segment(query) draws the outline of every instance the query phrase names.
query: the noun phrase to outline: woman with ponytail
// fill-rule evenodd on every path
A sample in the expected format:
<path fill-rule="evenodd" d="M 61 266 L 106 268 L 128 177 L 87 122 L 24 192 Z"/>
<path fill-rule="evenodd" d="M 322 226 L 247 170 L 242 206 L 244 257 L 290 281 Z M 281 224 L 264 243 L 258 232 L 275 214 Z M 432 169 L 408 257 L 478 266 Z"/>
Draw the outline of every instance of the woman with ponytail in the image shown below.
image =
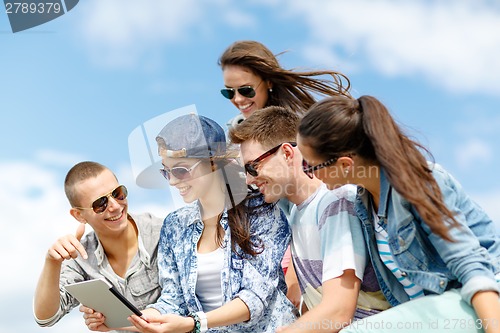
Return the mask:
<path fill-rule="evenodd" d="M 464 191 L 459 183 L 440 165 L 427 161 L 423 153 L 428 151 L 404 134 L 383 104 L 374 97 L 364 95 L 358 99 L 347 97 L 328 98 L 312 106 L 303 118 L 299 127 L 298 146 L 304 156 L 304 171 L 315 175 L 331 188 L 353 183 L 359 185 L 355 210 L 362 223 L 366 243 L 380 286 L 392 308 L 381 313 L 352 324 L 341 332 L 397 332 L 401 331 L 500 332 L 500 238 L 491 219 Z"/>

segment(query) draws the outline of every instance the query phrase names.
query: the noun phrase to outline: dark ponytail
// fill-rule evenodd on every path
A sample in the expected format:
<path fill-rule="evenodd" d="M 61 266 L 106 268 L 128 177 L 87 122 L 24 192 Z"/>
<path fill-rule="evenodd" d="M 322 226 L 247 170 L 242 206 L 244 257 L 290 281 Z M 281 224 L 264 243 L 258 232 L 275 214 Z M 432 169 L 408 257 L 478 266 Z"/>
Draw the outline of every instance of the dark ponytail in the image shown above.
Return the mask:
<path fill-rule="evenodd" d="M 357 100 L 352 98 L 338 97 L 328 98 L 312 106 L 303 119 L 299 127 L 299 133 L 305 143 L 315 150 L 318 155 L 326 159 L 338 157 L 348 153 L 355 153 L 366 160 L 378 163 L 385 171 L 389 181 L 396 191 L 412 204 L 433 232 L 448 240 L 448 224 L 458 225 L 452 212 L 446 207 L 440 190 L 428 166 L 427 161 L 421 150 L 430 154 L 425 147 L 407 137 L 396 123 L 384 105 L 374 97 L 368 96 L 362 96 Z"/>

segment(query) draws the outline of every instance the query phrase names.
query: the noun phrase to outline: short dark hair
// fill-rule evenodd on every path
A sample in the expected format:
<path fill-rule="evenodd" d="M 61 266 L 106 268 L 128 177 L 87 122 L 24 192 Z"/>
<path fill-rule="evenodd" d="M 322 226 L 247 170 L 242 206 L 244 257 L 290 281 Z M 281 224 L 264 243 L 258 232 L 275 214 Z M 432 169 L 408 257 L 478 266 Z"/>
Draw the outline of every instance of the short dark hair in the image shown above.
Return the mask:
<path fill-rule="evenodd" d="M 257 110 L 241 123 L 233 128 L 229 131 L 229 137 L 232 143 L 239 144 L 249 140 L 254 140 L 258 142 L 266 148 L 271 148 L 281 143 L 296 141 L 297 131 L 300 120 L 299 116 L 294 112 L 284 107 L 270 106 L 259 110 Z"/>
<path fill-rule="evenodd" d="M 80 204 L 77 192 L 75 188 L 75 185 L 80 182 L 84 181 L 90 178 L 94 178 L 100 175 L 104 171 L 109 169 L 103 165 L 99 163 L 91 161 L 85 161 L 76 164 L 69 170 L 65 178 L 64 185 L 65 193 L 72 207 L 80 206 Z"/>

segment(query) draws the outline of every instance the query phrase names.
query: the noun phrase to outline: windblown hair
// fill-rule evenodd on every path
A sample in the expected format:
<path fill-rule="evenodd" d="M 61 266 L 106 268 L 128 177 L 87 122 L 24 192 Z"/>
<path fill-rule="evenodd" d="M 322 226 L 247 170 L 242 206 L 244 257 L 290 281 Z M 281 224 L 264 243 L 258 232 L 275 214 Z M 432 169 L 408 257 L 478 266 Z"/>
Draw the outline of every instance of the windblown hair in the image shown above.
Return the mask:
<path fill-rule="evenodd" d="M 339 72 L 327 70 L 307 71 L 298 71 L 288 70 L 281 67 L 275 55 L 264 45 L 256 41 L 237 41 L 229 46 L 223 53 L 219 59 L 218 63 L 222 69 L 229 65 L 235 65 L 245 67 L 258 76 L 272 84 L 272 93 L 270 93 L 266 106 L 276 105 L 288 108 L 300 114 L 304 112 L 316 102 L 313 93 L 324 96 L 334 96 L 341 95 L 350 96 L 350 82 L 346 75 Z M 329 79 L 313 78 L 322 75 L 331 77 Z"/>
<path fill-rule="evenodd" d="M 275 106 L 269 106 L 255 112 L 243 122 L 237 126 L 230 129 L 229 133 L 229 137 L 232 143 L 239 144 L 249 140 L 255 140 L 265 148 L 269 149 L 281 143 L 288 142 L 296 142 L 297 130 L 300 120 L 299 116 L 294 112 L 283 107 Z"/>
<path fill-rule="evenodd" d="M 65 193 L 72 207 L 76 207 L 81 205 L 79 201 L 78 194 L 75 187 L 76 184 L 91 178 L 95 178 L 101 174 L 104 171 L 109 169 L 103 165 L 96 162 L 90 161 L 85 161 L 77 164 L 72 167 L 68 172 L 65 178 L 64 185 Z"/>
<path fill-rule="evenodd" d="M 254 256 L 260 253 L 264 250 L 263 245 L 259 239 L 251 234 L 251 228 L 250 217 L 256 208 L 263 206 L 263 209 L 270 209 L 272 205 L 265 203 L 261 205 L 252 205 L 254 196 L 248 192 L 244 177 L 243 168 L 235 161 L 234 152 L 228 150 L 224 156 L 221 155 L 216 157 L 202 159 L 202 163 L 210 164 L 212 172 L 221 170 L 226 192 L 225 201 L 228 217 L 228 224 L 231 231 L 231 247 L 233 252 L 238 254 L 236 246 L 237 244 L 246 255 Z M 222 246 L 224 232 L 222 226 L 218 223 L 216 235 L 216 245 Z M 167 149 L 167 145 L 163 139 L 157 140 L 159 152 Z"/>
<path fill-rule="evenodd" d="M 421 150 L 432 156 L 426 148 L 412 140 L 403 133 L 383 104 L 375 98 L 370 96 L 363 96 L 358 99 L 341 97 L 328 98 L 312 106 L 302 120 L 298 129 L 299 134 L 304 143 L 315 151 L 318 156 L 326 159 L 337 158 L 352 152 L 369 161 L 378 162 L 385 172 L 391 185 L 407 200 L 414 206 L 424 221 L 428 224 L 432 231 L 447 240 L 451 240 L 448 235 L 448 226 L 458 226 L 453 214 L 445 205 L 440 189 L 430 170 L 426 159 Z"/>

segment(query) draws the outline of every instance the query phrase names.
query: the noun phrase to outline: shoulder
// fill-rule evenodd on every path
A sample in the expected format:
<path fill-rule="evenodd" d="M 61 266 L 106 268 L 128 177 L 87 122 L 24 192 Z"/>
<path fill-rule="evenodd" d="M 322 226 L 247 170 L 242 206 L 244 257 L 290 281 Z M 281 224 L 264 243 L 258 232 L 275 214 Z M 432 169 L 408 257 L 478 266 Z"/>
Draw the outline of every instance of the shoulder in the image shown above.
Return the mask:
<path fill-rule="evenodd" d="M 327 190 L 321 193 L 321 196 L 318 200 L 318 208 L 319 212 L 323 214 L 328 216 L 337 215 L 343 212 L 347 212 L 351 215 L 356 215 L 354 208 L 357 190 L 356 186 L 349 184 L 333 190 Z"/>
<path fill-rule="evenodd" d="M 429 169 L 431 170 L 433 176 L 438 184 L 439 186 L 444 185 L 452 183 L 458 183 L 457 181 L 444 167 L 437 163 L 428 162 Z"/>
<path fill-rule="evenodd" d="M 178 221 L 183 224 L 186 223 L 186 224 L 192 221 L 198 217 L 199 217 L 200 213 L 198 203 L 197 201 L 194 202 L 186 205 L 169 213 L 165 219 L 165 221 Z"/>
<path fill-rule="evenodd" d="M 160 229 L 162 224 L 163 224 L 163 219 L 153 214 L 149 213 L 145 213 L 137 214 L 129 213 L 129 214 L 135 222 L 139 228 L 153 230 Z"/>
<path fill-rule="evenodd" d="M 87 252 L 92 251 L 92 252 L 96 249 L 98 244 L 98 240 L 97 236 L 93 230 L 83 236 L 80 242 Z"/>

